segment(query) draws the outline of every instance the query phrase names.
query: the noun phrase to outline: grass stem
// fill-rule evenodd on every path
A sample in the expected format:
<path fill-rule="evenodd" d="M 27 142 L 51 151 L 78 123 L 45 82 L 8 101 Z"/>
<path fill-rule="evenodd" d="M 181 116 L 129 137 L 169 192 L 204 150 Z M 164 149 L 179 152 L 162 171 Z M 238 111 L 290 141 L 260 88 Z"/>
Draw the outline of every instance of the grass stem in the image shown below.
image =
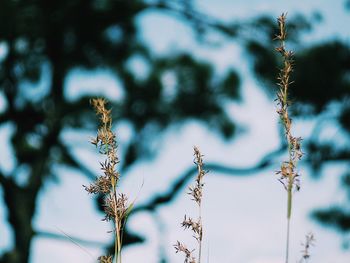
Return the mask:
<path fill-rule="evenodd" d="M 282 57 L 283 61 L 283 65 L 278 76 L 278 82 L 277 84 L 279 88 L 277 94 L 277 99 L 279 108 L 277 110 L 285 132 L 285 136 L 288 144 L 288 152 L 289 160 L 282 163 L 281 168 L 277 173 L 281 176 L 279 180 L 282 184 L 287 192 L 287 225 L 285 262 L 288 263 L 290 235 L 290 223 L 292 211 L 292 206 L 293 190 L 299 190 L 300 186 L 298 177 L 300 177 L 296 170 L 297 164 L 303 154 L 301 150 L 301 137 L 294 137 L 291 132 L 292 119 L 289 116 L 289 112 L 288 110 L 290 105 L 289 98 L 289 88 L 292 81 L 290 81 L 290 77 L 293 70 L 293 51 L 286 50 L 285 43 L 287 35 L 286 26 L 286 14 L 283 14 L 278 17 L 279 34 L 275 37 L 279 42 L 279 46 L 275 49 Z"/>
<path fill-rule="evenodd" d="M 286 255 L 285 263 L 288 263 L 289 259 L 289 243 L 290 237 L 289 239 L 290 235 L 290 218 L 287 218 L 287 223 L 286 238 L 286 250 L 285 254 L 286 252 L 285 257 Z"/>

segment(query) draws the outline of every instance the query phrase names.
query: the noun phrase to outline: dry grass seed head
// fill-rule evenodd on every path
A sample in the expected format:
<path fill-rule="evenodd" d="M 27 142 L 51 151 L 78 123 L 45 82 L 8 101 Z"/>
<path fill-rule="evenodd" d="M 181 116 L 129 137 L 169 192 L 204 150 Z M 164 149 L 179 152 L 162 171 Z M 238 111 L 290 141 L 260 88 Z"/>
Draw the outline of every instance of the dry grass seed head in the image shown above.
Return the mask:
<path fill-rule="evenodd" d="M 122 220 L 126 218 L 128 209 L 128 200 L 126 195 L 124 194 L 119 194 L 115 199 L 114 196 L 107 196 L 104 202 L 104 208 L 105 216 L 104 221 L 117 220 Z"/>
<path fill-rule="evenodd" d="M 176 254 L 177 253 L 181 252 L 182 253 L 185 255 L 185 259 L 184 263 L 196 263 L 196 261 L 192 254 L 194 251 L 195 250 L 190 251 L 185 245 L 178 241 L 177 242 L 174 246 Z"/>
<path fill-rule="evenodd" d="M 195 183 L 195 186 L 189 188 L 190 192 L 188 193 L 194 198 L 192 198 L 199 206 L 201 205 L 202 195 L 202 190 L 204 185 L 203 180 L 204 175 L 208 173 L 208 171 L 204 169 L 204 163 L 202 157 L 205 156 L 201 154 L 198 148 L 199 147 L 194 146 L 194 163 L 195 163 L 197 167 L 197 171 L 198 171 Z"/>
<path fill-rule="evenodd" d="M 283 59 L 283 65 L 278 76 L 278 82 L 277 84 L 279 88 L 277 92 L 278 107 L 277 111 L 285 130 L 285 134 L 288 143 L 289 161 L 282 163 L 280 171 L 275 172 L 280 175 L 279 181 L 283 184 L 286 190 L 293 187 L 298 191 L 300 187 L 299 182 L 299 175 L 296 171 L 296 163 L 302 158 L 303 154 L 301 150 L 301 138 L 292 136 L 291 131 L 292 120 L 289 116 L 288 109 L 289 105 L 288 90 L 291 83 L 290 78 L 293 68 L 293 52 L 285 49 L 285 41 L 287 36 L 285 23 L 286 21 L 286 14 L 284 13 L 277 19 L 279 27 L 279 33 L 275 39 L 279 40 L 280 44 L 275 50 L 280 53 Z"/>
<path fill-rule="evenodd" d="M 86 190 L 90 193 L 100 193 L 107 194 L 109 189 L 115 186 L 119 180 L 120 174 L 115 170 L 115 165 L 119 163 L 119 160 L 116 153 L 117 151 L 116 135 L 112 132 L 111 127 L 112 123 L 111 114 L 111 110 L 106 110 L 106 100 L 101 98 L 97 98 L 90 101 L 95 110 L 97 115 L 100 116 L 101 125 L 98 130 L 96 138 L 91 140 L 91 143 L 96 146 L 101 154 L 107 155 L 107 158 L 104 162 L 100 163 L 101 169 L 104 173 L 104 176 L 100 176 L 95 182 L 95 186 L 85 187 Z"/>
<path fill-rule="evenodd" d="M 98 259 L 100 263 L 112 263 L 113 257 L 111 256 L 100 256 Z"/>
<path fill-rule="evenodd" d="M 302 243 L 302 246 L 305 248 L 302 250 L 303 256 L 302 254 L 302 259 L 306 259 L 310 258 L 310 247 L 313 246 L 314 246 L 315 239 L 313 233 L 308 233 L 305 237 L 305 243 Z"/>
<path fill-rule="evenodd" d="M 204 169 L 203 155 L 199 151 L 198 147 L 194 146 L 194 162 L 197 167 L 197 175 L 195 180 L 195 184 L 193 187 L 189 187 L 189 192 L 188 194 L 192 196 L 192 200 L 193 200 L 197 203 L 199 211 L 199 216 L 197 220 L 195 220 L 190 217 L 184 216 L 184 220 L 182 221 L 181 226 L 185 229 L 190 229 L 194 233 L 193 236 L 197 241 L 199 246 L 198 253 L 198 260 L 192 255 L 194 250 L 190 251 L 186 246 L 178 241 L 174 246 L 176 251 L 176 253 L 180 252 L 184 253 L 185 257 L 185 263 L 192 263 L 201 262 L 201 251 L 203 234 L 203 230 L 201 214 L 202 191 L 204 186 L 203 179 L 204 175 L 209 172 Z"/>
<path fill-rule="evenodd" d="M 183 223 L 182 221 L 181 226 L 185 229 L 190 229 L 195 233 L 194 237 L 199 243 L 202 235 L 202 225 L 200 217 L 197 221 L 196 221 L 189 217 L 187 218 L 186 214 L 184 217 Z"/>
<path fill-rule="evenodd" d="M 104 162 L 100 162 L 100 166 L 103 174 L 98 177 L 95 182 L 88 187 L 84 186 L 86 191 L 95 194 L 102 194 L 104 198 L 104 203 L 105 221 L 113 221 L 114 225 L 115 241 L 115 251 L 114 256 L 117 263 L 121 263 L 122 235 L 126 220 L 134 204 L 129 205 L 126 195 L 117 192 L 117 187 L 120 176 L 119 172 L 116 171 L 116 166 L 119 162 L 117 155 L 117 147 L 116 136 L 112 131 L 112 125 L 111 110 L 106 108 L 106 100 L 100 98 L 96 99 L 92 99 L 91 104 L 99 117 L 100 123 L 96 138 L 92 139 L 91 143 L 97 147 L 100 154 L 107 156 Z M 113 261 L 113 256 L 104 256 L 99 258 L 99 262 L 108 263 Z"/>

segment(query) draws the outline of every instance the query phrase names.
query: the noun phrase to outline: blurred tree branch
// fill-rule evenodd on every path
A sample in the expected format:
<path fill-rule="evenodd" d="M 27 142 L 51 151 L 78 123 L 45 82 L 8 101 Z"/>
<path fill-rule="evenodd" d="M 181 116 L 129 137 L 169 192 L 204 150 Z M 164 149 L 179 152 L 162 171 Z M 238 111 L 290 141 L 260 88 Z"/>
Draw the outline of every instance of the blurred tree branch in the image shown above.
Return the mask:
<path fill-rule="evenodd" d="M 159 194 L 155 194 L 155 196 L 145 204 L 137 206 L 133 209 L 132 214 L 139 212 L 145 211 L 155 211 L 160 205 L 164 205 L 169 203 L 174 200 L 181 191 L 187 184 L 190 179 L 194 176 L 197 170 L 196 167 L 190 167 L 177 178 L 164 193 Z M 205 168 L 211 171 L 211 173 L 220 173 L 231 176 L 243 176 L 252 175 L 263 170 L 264 169 L 275 163 L 274 158 L 279 157 L 283 152 L 285 148 L 281 147 L 267 154 L 256 164 L 250 167 L 244 168 L 239 168 L 230 166 L 226 166 L 219 163 L 207 163 Z"/>
<path fill-rule="evenodd" d="M 59 240 L 70 242 L 84 246 L 100 247 L 103 248 L 107 246 L 108 244 L 104 242 L 100 242 L 92 240 L 88 240 L 77 237 L 63 233 L 57 233 L 46 231 L 35 231 L 35 235 L 39 238 L 45 238 Z"/>

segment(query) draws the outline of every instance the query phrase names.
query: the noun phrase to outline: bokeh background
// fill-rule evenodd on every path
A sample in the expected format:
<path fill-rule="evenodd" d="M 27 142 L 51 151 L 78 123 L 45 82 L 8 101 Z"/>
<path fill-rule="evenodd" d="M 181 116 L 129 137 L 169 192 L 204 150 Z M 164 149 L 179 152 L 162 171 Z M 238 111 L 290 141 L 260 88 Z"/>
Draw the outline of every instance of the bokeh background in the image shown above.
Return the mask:
<path fill-rule="evenodd" d="M 186 193 L 195 176 L 192 152 L 193 144 L 200 147 L 210 172 L 205 179 L 203 211 L 204 229 L 204 257 L 206 262 L 281 263 L 284 259 L 286 215 L 286 194 L 275 173 L 286 156 L 286 145 L 276 112 L 275 91 L 279 60 L 272 40 L 276 32 L 276 18 L 283 12 L 288 12 L 288 47 L 296 51 L 294 81 L 291 92 L 294 135 L 302 136 L 305 155 L 299 167 L 301 175 L 301 191 L 295 194 L 291 231 L 291 263 L 300 259 L 304 236 L 312 230 L 316 238 L 310 262 L 345 263 L 350 261 L 350 139 L 350 2 L 343 0 L 268 1 L 190 0 L 0 0 L 0 263 L 93 262 L 110 247 L 112 240 L 111 225 L 102 221 L 101 199 L 89 195 L 82 189 L 99 174 L 99 156 L 88 140 L 96 134 L 97 120 L 88 102 L 91 97 L 104 96 L 110 101 L 119 145 L 121 188 L 137 204 L 127 223 L 123 262 L 183 262 L 182 256 L 175 254 L 173 246 L 178 239 L 195 247 L 190 233 L 182 230 L 180 224 L 185 214 L 196 216 L 195 206 Z"/>

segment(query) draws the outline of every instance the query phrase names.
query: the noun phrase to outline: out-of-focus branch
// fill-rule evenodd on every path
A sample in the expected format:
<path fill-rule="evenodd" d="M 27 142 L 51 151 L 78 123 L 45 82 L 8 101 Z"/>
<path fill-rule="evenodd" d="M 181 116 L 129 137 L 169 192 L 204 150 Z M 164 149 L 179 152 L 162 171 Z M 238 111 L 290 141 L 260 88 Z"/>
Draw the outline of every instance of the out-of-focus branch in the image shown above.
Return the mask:
<path fill-rule="evenodd" d="M 52 239 L 65 241 L 69 242 L 73 242 L 74 244 L 86 246 L 97 247 L 105 247 L 109 245 L 107 243 L 90 240 L 88 240 L 76 237 L 63 233 L 62 234 L 58 233 L 51 232 L 47 231 L 35 231 L 35 235 L 38 237 L 43 238 L 47 238 Z"/>
<path fill-rule="evenodd" d="M 226 35 L 231 37 L 236 36 L 239 26 L 236 24 L 226 24 L 221 21 L 210 16 L 195 10 L 193 7 L 186 5 L 179 1 L 164 1 L 160 0 L 152 3 L 147 4 L 147 9 L 154 9 L 163 11 L 167 12 L 172 15 L 174 15 L 191 23 L 194 24 L 195 28 L 202 28 L 213 29 L 217 30 Z"/>
<path fill-rule="evenodd" d="M 0 124 L 7 122 L 10 118 L 10 115 L 8 111 L 6 111 L 0 114 Z"/>
<path fill-rule="evenodd" d="M 180 192 L 180 191 L 187 183 L 196 172 L 196 167 L 191 167 L 182 174 L 178 178 L 170 187 L 169 189 L 162 193 L 158 194 L 148 202 L 145 204 L 137 206 L 133 209 L 132 213 L 135 213 L 143 211 L 155 211 L 158 206 L 166 204 L 172 201 Z M 245 168 L 241 168 L 226 166 L 221 164 L 215 163 L 207 163 L 205 168 L 213 172 L 221 173 L 232 176 L 244 176 L 253 174 L 266 168 L 273 164 L 275 161 L 275 157 L 279 156 L 284 150 L 284 146 L 266 155 L 255 165 L 251 167 Z"/>
<path fill-rule="evenodd" d="M 8 181 L 8 180 L 2 172 L 0 172 L 0 185 L 4 187 L 7 183 Z"/>
<path fill-rule="evenodd" d="M 69 152 L 66 146 L 61 143 L 57 144 L 60 148 L 62 153 L 62 157 L 64 158 L 65 164 L 70 166 L 79 170 L 84 174 L 90 179 L 94 180 L 96 179 L 96 175 L 85 166 L 75 159 L 73 155 Z"/>

